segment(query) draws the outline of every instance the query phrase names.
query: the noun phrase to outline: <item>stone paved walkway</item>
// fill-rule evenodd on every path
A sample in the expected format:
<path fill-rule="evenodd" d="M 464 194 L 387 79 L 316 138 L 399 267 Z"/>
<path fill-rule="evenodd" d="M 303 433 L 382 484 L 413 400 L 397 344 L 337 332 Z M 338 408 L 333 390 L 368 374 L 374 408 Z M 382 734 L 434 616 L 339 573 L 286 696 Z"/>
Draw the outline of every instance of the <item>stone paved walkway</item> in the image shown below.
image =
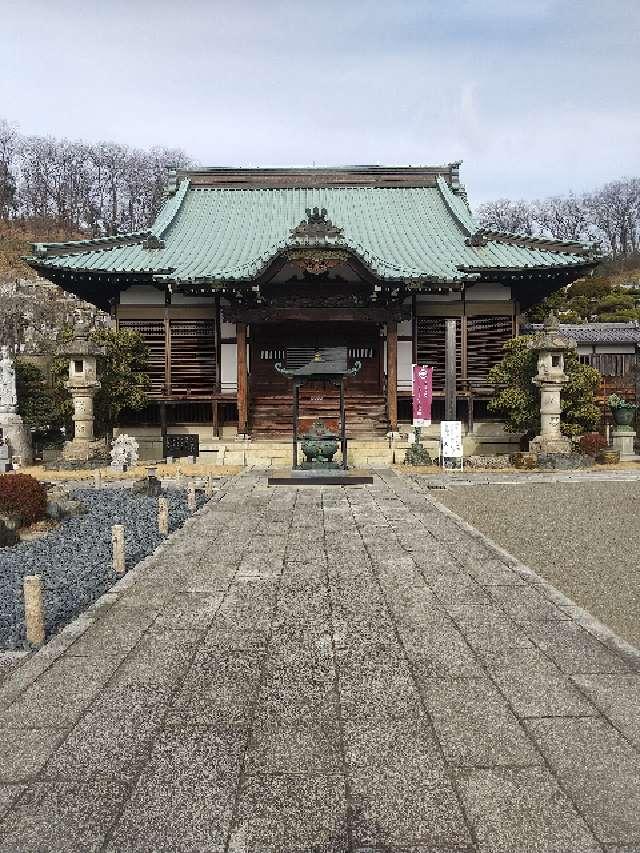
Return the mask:
<path fill-rule="evenodd" d="M 631 853 L 640 850 L 640 678 L 631 659 L 607 648 L 573 620 L 550 588 L 504 561 L 402 478 L 389 474 L 360 489 L 267 488 L 265 477 L 246 475 L 228 481 L 216 497 L 161 553 L 129 575 L 104 603 L 18 670 L 0 691 L 0 851 L 224 851 L 229 853 L 503 851 Z"/>

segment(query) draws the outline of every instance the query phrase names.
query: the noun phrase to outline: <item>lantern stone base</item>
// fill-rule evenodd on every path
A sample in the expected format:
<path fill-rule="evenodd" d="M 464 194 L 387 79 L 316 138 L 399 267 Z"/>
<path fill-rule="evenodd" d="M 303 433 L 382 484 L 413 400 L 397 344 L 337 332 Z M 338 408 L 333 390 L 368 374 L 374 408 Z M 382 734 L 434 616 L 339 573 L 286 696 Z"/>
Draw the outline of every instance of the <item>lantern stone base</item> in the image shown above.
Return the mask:
<path fill-rule="evenodd" d="M 22 417 L 14 413 L 0 412 L 0 429 L 4 438 L 8 440 L 11 457 L 18 457 L 20 464 L 24 466 L 30 464 L 32 460 L 32 454 L 31 437 L 24 424 Z"/>
<path fill-rule="evenodd" d="M 568 454 L 572 452 L 572 443 L 570 439 L 562 436 L 558 437 L 539 435 L 529 442 L 529 453 L 564 454 Z"/>
<path fill-rule="evenodd" d="M 617 426 L 612 433 L 612 447 L 620 452 L 620 461 L 637 458 L 634 452 L 634 443 L 636 435 L 636 431 L 624 426 Z"/>
<path fill-rule="evenodd" d="M 65 462 L 86 462 L 101 459 L 106 460 L 108 457 L 105 441 L 93 439 L 91 440 L 75 438 L 73 440 L 65 443 L 63 450 L 62 457 Z"/>

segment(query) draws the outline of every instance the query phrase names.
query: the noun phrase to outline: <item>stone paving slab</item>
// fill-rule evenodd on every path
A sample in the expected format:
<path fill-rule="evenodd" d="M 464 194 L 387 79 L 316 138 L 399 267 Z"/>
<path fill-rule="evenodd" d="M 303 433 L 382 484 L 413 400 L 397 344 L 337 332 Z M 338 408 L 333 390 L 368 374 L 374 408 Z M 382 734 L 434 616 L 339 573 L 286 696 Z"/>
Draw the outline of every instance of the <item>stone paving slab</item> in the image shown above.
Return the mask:
<path fill-rule="evenodd" d="M 595 631 L 584 612 L 435 503 L 413 480 L 385 471 L 369 486 L 342 488 L 269 488 L 264 475 L 249 473 L 232 479 L 157 554 L 135 569 L 86 615 L 13 673 L 0 689 L 0 851 L 213 851 L 217 853 L 525 853 L 632 853 L 640 848 L 640 653 L 620 649 L 606 633 Z"/>

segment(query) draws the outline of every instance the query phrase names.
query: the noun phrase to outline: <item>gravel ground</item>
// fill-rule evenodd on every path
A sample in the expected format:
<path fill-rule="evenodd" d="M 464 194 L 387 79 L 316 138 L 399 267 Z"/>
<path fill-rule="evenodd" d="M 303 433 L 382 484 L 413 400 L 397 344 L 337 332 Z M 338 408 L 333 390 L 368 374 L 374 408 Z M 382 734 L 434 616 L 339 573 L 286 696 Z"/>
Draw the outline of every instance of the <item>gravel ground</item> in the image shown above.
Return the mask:
<path fill-rule="evenodd" d="M 110 588 L 117 578 L 112 568 L 111 527 L 117 523 L 125 526 L 125 560 L 127 569 L 132 567 L 156 548 L 163 538 L 158 534 L 157 513 L 158 499 L 137 495 L 126 489 L 109 488 L 96 491 L 78 489 L 74 493 L 89 509 L 85 515 L 67 519 L 47 536 L 12 547 L 0 549 L 0 649 L 15 649 L 23 646 L 24 634 L 22 580 L 24 575 L 37 574 L 42 576 L 45 598 L 46 631 L 48 636 L 65 625 Z M 170 531 L 181 526 L 190 513 L 187 507 L 186 491 L 164 491 L 164 496 L 168 499 Z M 203 505 L 204 497 L 198 494 L 198 506 Z"/>
<path fill-rule="evenodd" d="M 640 646 L 640 482 L 589 482 L 573 483 L 551 483 L 458 487 L 430 494 L 524 562 L 632 644 Z"/>

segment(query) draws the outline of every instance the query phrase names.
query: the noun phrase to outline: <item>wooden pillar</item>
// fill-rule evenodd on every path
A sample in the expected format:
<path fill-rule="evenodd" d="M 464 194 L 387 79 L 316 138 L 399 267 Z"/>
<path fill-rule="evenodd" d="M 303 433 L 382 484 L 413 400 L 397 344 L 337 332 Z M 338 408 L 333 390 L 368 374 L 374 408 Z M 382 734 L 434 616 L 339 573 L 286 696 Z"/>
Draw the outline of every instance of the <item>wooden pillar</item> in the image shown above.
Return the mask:
<path fill-rule="evenodd" d="M 292 469 L 296 469 L 298 466 L 298 451 L 297 447 L 298 443 L 298 428 L 300 386 L 298 381 L 293 380 L 292 387 L 292 398 L 293 402 L 292 421 Z"/>
<path fill-rule="evenodd" d="M 445 420 L 452 421 L 456 419 L 456 319 L 446 319 L 445 362 Z"/>
<path fill-rule="evenodd" d="M 236 330 L 237 362 L 237 397 L 238 419 L 238 433 L 242 434 L 246 434 L 247 429 L 248 409 L 248 387 L 247 364 L 247 327 L 245 323 L 236 323 Z"/>
<path fill-rule="evenodd" d="M 397 431 L 397 325 L 397 320 L 389 320 L 387 323 L 387 408 L 390 427 L 391 431 Z"/>

